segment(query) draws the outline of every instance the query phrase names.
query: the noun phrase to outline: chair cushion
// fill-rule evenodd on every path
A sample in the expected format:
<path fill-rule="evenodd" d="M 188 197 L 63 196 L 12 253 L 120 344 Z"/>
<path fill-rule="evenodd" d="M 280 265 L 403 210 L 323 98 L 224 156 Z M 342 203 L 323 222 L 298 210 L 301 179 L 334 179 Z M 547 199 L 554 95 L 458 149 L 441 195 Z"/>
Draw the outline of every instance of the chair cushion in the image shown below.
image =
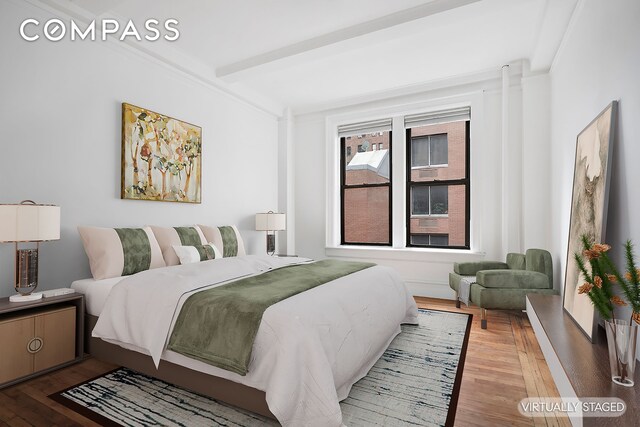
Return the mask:
<path fill-rule="evenodd" d="M 524 254 L 516 253 L 508 253 L 507 256 L 507 264 L 509 267 L 509 269 L 516 270 L 526 270 L 526 257 Z"/>
<path fill-rule="evenodd" d="M 556 295 L 558 291 L 551 289 L 515 289 L 493 288 L 486 288 L 478 284 L 472 284 L 470 294 L 472 303 L 482 308 L 491 309 L 526 309 L 526 302 L 525 298 L 527 294 L 536 293 L 534 294 Z"/>
<path fill-rule="evenodd" d="M 534 271 L 520 270 L 484 270 L 477 273 L 477 282 L 485 288 L 528 289 L 546 289 L 550 288 L 549 283 L 549 279 L 546 275 Z"/>
<path fill-rule="evenodd" d="M 460 275 L 476 275 L 479 271 L 484 270 L 488 270 L 507 269 L 508 265 L 502 262 L 486 261 L 481 261 L 477 262 L 454 263 L 454 272 Z"/>
<path fill-rule="evenodd" d="M 552 259 L 550 254 L 548 251 L 541 249 L 528 249 L 526 252 L 526 269 L 530 271 L 534 271 L 542 273 L 546 275 L 549 279 L 550 283 L 549 287 L 553 287 L 553 274 Z"/>

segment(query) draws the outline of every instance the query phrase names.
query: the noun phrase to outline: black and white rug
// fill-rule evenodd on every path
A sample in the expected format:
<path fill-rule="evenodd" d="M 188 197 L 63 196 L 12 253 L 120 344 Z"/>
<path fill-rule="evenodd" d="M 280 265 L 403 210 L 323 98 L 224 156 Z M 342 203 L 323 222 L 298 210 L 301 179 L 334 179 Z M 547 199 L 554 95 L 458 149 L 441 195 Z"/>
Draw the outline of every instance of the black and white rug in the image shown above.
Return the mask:
<path fill-rule="evenodd" d="M 419 326 L 403 325 L 401 332 L 366 376 L 354 385 L 347 399 L 341 402 L 343 422 L 346 426 L 449 426 L 453 425 L 471 323 L 471 315 L 433 310 L 419 310 Z M 99 377 L 50 396 L 54 400 L 103 425 L 142 426 L 251 426 L 278 425 L 275 421 L 239 409 L 124 368 L 120 368 Z"/>

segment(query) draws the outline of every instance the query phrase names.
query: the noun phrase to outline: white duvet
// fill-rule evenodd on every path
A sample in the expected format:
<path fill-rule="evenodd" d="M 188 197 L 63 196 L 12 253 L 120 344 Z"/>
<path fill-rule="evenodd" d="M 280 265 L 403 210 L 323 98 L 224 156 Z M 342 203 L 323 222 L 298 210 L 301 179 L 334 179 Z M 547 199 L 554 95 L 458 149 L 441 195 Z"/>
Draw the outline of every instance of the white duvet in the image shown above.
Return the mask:
<path fill-rule="evenodd" d="M 400 331 L 400 323 L 417 323 L 417 306 L 395 270 L 376 265 L 299 294 L 271 306 L 265 312 L 255 340 L 248 374 L 243 376 L 195 361 L 187 366 L 264 391 L 269 409 L 283 426 L 341 426 L 342 420 L 339 402 L 347 397 L 352 385 L 365 375 Z M 264 272 L 270 269 L 306 261 L 299 258 L 278 258 L 266 256 L 243 256 L 150 270 L 128 277 L 113 287 L 93 332 L 93 336 L 150 355 L 158 367 L 161 358 L 174 362 L 186 358 L 165 348 L 179 310 L 186 298 L 195 291 Z"/>

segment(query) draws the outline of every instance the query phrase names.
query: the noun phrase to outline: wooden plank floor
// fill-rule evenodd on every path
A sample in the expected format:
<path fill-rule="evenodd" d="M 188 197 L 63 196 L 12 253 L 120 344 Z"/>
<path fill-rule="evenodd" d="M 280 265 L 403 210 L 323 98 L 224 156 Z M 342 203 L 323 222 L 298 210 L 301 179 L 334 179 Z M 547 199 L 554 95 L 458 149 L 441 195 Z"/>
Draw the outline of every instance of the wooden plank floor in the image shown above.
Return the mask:
<path fill-rule="evenodd" d="M 518 311 L 488 311 L 488 328 L 484 330 L 480 328 L 480 309 L 476 307 L 465 307 L 457 309 L 453 301 L 416 297 L 418 307 L 472 313 L 474 317 L 467 352 L 455 423 L 456 426 L 548 426 L 569 427 L 570 423 L 566 417 L 560 419 L 528 418 L 521 415 L 516 408 L 520 400 L 527 397 L 559 397 L 558 393 L 531 326 L 525 313 Z"/>
<path fill-rule="evenodd" d="M 476 307 L 456 309 L 453 301 L 422 298 L 417 298 L 419 307 L 453 311 L 469 312 L 475 314 L 469 342 L 456 418 L 455 426 L 569 426 L 567 419 L 526 418 L 520 415 L 516 405 L 522 398 L 542 396 L 557 397 L 558 394 L 531 327 L 524 313 L 513 311 L 489 311 L 489 328 L 483 331 L 480 327 L 480 312 Z M 48 395 L 69 387 L 112 370 L 115 366 L 90 358 L 80 363 L 0 391 L 0 426 L 97 426 L 93 422 L 49 399 Z"/>

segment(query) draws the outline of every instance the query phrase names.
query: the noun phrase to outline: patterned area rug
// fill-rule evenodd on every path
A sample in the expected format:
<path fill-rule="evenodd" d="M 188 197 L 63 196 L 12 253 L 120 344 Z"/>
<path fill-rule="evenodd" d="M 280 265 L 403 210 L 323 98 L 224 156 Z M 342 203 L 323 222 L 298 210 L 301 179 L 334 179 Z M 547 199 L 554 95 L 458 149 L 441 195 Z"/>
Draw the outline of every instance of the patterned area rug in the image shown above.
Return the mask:
<path fill-rule="evenodd" d="M 472 315 L 432 310 L 419 310 L 419 326 L 403 325 L 401 332 L 366 376 L 354 385 L 347 399 L 341 402 L 344 424 L 349 427 L 380 426 L 453 426 Z M 251 426 L 278 425 L 275 421 L 239 409 L 124 368 L 120 368 L 104 375 L 50 396 L 54 400 L 103 425 L 142 426 L 158 425 L 167 426 Z"/>

